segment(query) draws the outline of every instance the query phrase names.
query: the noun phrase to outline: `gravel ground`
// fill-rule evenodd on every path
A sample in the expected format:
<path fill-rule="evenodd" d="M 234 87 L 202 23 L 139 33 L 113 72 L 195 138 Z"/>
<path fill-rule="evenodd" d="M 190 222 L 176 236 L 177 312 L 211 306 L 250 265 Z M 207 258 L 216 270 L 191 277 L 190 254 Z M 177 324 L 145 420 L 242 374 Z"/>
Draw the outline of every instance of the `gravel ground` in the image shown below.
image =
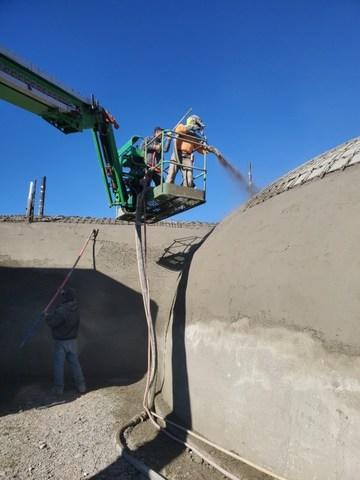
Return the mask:
<path fill-rule="evenodd" d="M 109 387 L 93 390 L 81 396 L 72 391 L 67 391 L 60 399 L 49 393 L 49 385 L 32 384 L 11 392 L 12 401 L 2 405 L 0 423 L 0 478 L 15 479 L 57 480 L 90 478 L 115 462 L 119 454 L 114 441 L 116 428 L 122 420 L 125 421 L 137 412 L 140 407 L 134 399 L 141 399 L 142 383 L 125 387 Z M 124 462 L 118 462 L 113 474 L 122 479 L 142 478 Z"/>
<path fill-rule="evenodd" d="M 60 399 L 50 393 L 49 385 L 36 383 L 20 387 L 13 387 L 3 390 L 0 402 L 0 479 L 69 480 L 91 479 L 95 480 L 120 479 L 145 479 L 120 457 L 115 440 L 115 435 L 119 428 L 141 410 L 141 405 L 144 381 L 128 386 L 111 386 L 92 389 L 82 396 L 69 389 Z M 171 480 L 193 479 L 198 480 L 220 480 L 224 477 L 202 462 L 199 458 L 157 432 L 148 421 L 134 429 L 129 438 L 129 446 L 135 456 Z M 234 462 L 227 461 L 226 466 L 237 473 L 241 480 L 264 480 L 268 478 Z"/>

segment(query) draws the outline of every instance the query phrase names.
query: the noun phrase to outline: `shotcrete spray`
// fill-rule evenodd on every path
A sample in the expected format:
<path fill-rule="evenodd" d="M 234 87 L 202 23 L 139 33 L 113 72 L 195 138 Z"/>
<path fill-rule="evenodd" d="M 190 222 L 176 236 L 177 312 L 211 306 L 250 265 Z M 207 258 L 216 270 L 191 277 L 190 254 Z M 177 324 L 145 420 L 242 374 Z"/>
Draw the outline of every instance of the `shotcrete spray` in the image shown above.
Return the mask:
<path fill-rule="evenodd" d="M 252 182 L 248 182 L 245 175 L 241 174 L 242 173 L 230 163 L 216 147 L 212 146 L 208 146 L 207 151 L 214 154 L 221 166 L 225 168 L 232 177 L 239 185 L 243 189 L 245 189 L 249 196 L 253 196 L 258 190 Z"/>

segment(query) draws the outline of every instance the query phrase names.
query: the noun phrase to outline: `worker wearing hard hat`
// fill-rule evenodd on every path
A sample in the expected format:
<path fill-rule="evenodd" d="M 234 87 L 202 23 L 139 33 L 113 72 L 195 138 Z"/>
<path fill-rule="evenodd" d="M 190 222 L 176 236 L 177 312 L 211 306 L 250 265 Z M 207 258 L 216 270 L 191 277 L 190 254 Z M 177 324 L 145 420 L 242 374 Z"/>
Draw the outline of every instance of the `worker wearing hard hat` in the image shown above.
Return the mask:
<path fill-rule="evenodd" d="M 205 126 L 200 117 L 196 115 L 190 115 L 186 121 L 186 125 L 180 124 L 175 128 L 175 132 L 177 135 L 174 150 L 174 154 L 172 158 L 166 182 L 173 184 L 179 167 L 181 169 L 183 177 L 183 186 L 188 187 L 194 187 L 193 178 L 194 152 L 204 153 L 206 149 L 205 140 L 203 136 L 203 131 Z"/>

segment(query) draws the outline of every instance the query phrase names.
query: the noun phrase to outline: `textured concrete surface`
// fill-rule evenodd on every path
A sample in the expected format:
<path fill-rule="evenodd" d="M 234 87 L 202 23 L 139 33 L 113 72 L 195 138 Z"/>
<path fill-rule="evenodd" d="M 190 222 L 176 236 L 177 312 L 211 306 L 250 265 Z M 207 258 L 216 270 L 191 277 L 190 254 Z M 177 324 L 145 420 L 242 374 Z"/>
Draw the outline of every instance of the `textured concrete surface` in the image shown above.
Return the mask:
<path fill-rule="evenodd" d="M 19 349 L 19 343 L 24 333 L 48 302 L 72 265 L 86 239 L 94 227 L 99 228 L 99 234 L 94 247 L 89 245 L 70 282 L 78 291 L 81 310 L 82 323 L 79 338 L 81 358 L 87 376 L 119 379 L 123 382 L 136 380 L 144 375 L 146 368 L 146 347 L 147 335 L 141 294 L 139 290 L 134 241 L 134 228 L 130 225 L 103 225 L 53 222 L 28 224 L 23 222 L 0 221 L 0 288 L 1 292 L 0 311 L 0 377 L 13 381 L 22 376 L 50 376 L 52 343 L 46 325 L 23 349 Z M 167 226 L 148 227 L 150 273 L 152 280 L 152 309 L 156 323 L 161 305 L 168 311 L 179 270 L 184 260 L 189 244 L 199 241 L 209 229 L 207 225 L 179 228 Z"/>
<path fill-rule="evenodd" d="M 323 153 L 294 169 L 259 192 L 258 194 L 251 198 L 247 204 L 247 208 L 260 203 L 274 196 L 292 189 L 316 179 L 320 179 L 333 172 L 341 171 L 349 167 L 360 163 L 360 137 L 356 137 Z"/>
<path fill-rule="evenodd" d="M 360 467 L 360 323 L 360 260 L 357 253 L 360 240 L 358 214 L 360 207 L 360 166 L 356 165 L 279 195 L 249 209 L 236 211 L 219 225 L 195 254 L 185 283 L 180 293 L 182 299 L 174 312 L 172 337 L 173 357 L 168 360 L 174 367 L 181 357 L 182 369 L 167 373 L 164 394 L 175 410 L 197 430 L 228 448 L 288 479 L 351 480 L 357 478 Z M 175 384 L 170 384 L 171 374 L 176 378 Z"/>

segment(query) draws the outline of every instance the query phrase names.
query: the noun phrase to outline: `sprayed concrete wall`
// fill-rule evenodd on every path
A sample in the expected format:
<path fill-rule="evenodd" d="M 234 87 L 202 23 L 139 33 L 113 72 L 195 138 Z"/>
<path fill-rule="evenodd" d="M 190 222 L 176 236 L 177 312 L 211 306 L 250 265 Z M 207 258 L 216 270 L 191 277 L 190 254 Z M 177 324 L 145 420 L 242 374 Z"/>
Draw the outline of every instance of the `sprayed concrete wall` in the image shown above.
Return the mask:
<path fill-rule="evenodd" d="M 147 331 L 138 279 L 134 238 L 134 227 L 130 225 L 114 225 L 56 221 L 29 223 L 4 218 L 0 225 L 0 377 L 4 382 L 15 381 L 28 376 L 51 378 L 51 358 L 52 344 L 48 328 L 44 325 L 39 332 L 23 349 L 19 348 L 20 341 L 29 326 L 37 317 L 61 283 L 93 228 L 98 228 L 99 232 L 94 248 L 90 243 L 71 280 L 71 284 L 78 292 L 82 319 L 79 337 L 80 354 L 86 376 L 127 382 L 136 381 L 146 373 Z M 154 226 L 148 228 L 149 252 L 149 267 L 152 280 L 152 310 L 155 322 L 159 322 L 160 310 L 169 310 L 178 275 L 190 246 L 199 242 L 209 229 L 208 225 L 190 226 Z"/>
<path fill-rule="evenodd" d="M 360 261 L 358 251 L 360 240 L 359 214 L 360 208 L 360 164 L 326 176 L 234 213 L 219 225 L 195 254 L 180 293 L 181 301 L 173 310 L 172 355 L 168 363 L 174 367 L 165 374 L 164 395 L 177 413 L 194 429 L 227 448 L 287 479 L 350 480 L 357 478 L 360 470 L 360 293 Z"/>
<path fill-rule="evenodd" d="M 158 226 L 149 228 L 149 270 L 153 313 L 158 336 L 159 356 L 158 387 L 168 407 L 167 414 L 181 419 L 183 423 L 227 448 L 289 480 L 352 480 L 358 477 L 360 436 L 360 294 L 360 263 L 357 253 L 360 237 L 357 219 L 360 206 L 360 165 L 353 159 L 360 154 L 360 139 L 333 151 L 334 158 L 323 157 L 266 190 L 246 207 L 239 209 L 213 230 L 207 226 L 177 228 Z M 100 231 L 95 247 L 96 272 L 90 248 L 74 278 L 82 304 L 83 323 L 81 338 L 82 359 L 89 375 L 124 377 L 133 382 L 145 373 L 146 330 L 138 284 L 132 226 L 99 225 Z M 0 283 L 1 287 L 0 372 L 2 376 L 39 374 L 50 375 L 50 345 L 46 328 L 20 354 L 16 345 L 26 325 L 46 302 L 92 229 L 88 224 L 39 223 L 31 225 L 2 222 L 0 226 Z M 307 180 L 331 171 L 336 172 L 319 179 Z"/>

